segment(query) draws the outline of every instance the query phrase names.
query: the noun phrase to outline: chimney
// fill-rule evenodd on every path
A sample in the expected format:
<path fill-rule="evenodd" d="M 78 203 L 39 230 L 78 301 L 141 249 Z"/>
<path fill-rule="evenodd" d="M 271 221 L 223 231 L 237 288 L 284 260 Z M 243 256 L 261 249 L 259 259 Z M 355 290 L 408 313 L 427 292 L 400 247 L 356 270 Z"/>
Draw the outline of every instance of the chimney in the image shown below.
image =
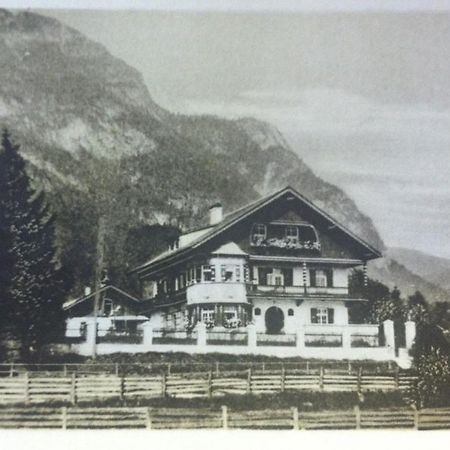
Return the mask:
<path fill-rule="evenodd" d="M 91 294 L 91 287 L 87 286 L 85 286 L 84 291 L 84 295 L 87 296 Z"/>
<path fill-rule="evenodd" d="M 210 215 L 210 219 L 209 221 L 210 225 L 215 225 L 221 222 L 223 218 L 223 209 L 221 204 L 219 203 L 215 203 L 217 204 L 212 205 L 209 210 Z"/>

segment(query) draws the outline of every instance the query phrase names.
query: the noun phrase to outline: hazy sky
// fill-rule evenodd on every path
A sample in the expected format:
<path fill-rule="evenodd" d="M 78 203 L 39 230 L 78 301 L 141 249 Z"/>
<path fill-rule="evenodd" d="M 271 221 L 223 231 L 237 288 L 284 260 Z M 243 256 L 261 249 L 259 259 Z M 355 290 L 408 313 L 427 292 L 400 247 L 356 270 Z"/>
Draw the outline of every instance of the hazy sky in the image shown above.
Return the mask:
<path fill-rule="evenodd" d="M 450 13 L 310 13 L 223 13 L 163 12 L 53 11 L 46 12 L 105 45 L 112 54 L 121 58 L 141 72 L 154 99 L 169 110 L 190 113 L 212 113 L 228 117 L 252 116 L 269 121 L 281 130 L 294 149 L 317 174 L 343 188 L 373 220 L 387 245 L 409 247 L 450 258 Z"/>

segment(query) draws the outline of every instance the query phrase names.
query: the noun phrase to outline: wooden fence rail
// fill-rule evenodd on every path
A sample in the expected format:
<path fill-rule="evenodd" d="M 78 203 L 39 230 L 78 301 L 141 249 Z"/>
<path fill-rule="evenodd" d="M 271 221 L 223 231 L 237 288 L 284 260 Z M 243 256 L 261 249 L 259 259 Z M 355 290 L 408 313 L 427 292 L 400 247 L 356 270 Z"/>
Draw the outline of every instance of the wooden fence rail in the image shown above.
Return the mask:
<path fill-rule="evenodd" d="M 213 370 L 218 376 L 222 371 L 227 372 L 231 370 L 245 370 L 250 368 L 255 372 L 260 371 L 264 373 L 276 371 L 280 371 L 283 367 L 290 371 L 299 371 L 309 374 L 319 373 L 322 368 L 327 373 L 341 373 L 356 374 L 362 365 L 366 373 L 378 374 L 393 373 L 399 368 L 391 361 L 383 362 L 368 362 L 332 361 L 288 361 L 282 362 L 278 361 L 272 362 L 268 361 L 256 362 L 234 362 L 226 361 L 177 363 L 167 362 L 137 363 L 128 363 L 124 364 L 116 363 L 41 363 L 37 364 L 5 363 L 0 363 L 0 376 L 7 376 L 12 377 L 29 372 L 30 376 L 45 374 L 67 376 L 74 372 L 80 375 L 97 374 L 129 375 L 136 374 L 152 374 L 164 372 L 169 373 L 202 372 Z"/>
<path fill-rule="evenodd" d="M 308 374 L 287 371 L 283 368 L 279 373 L 253 373 L 251 369 L 244 371 L 222 372 L 218 375 L 212 371 L 190 374 L 163 374 L 150 376 L 131 376 L 99 375 L 77 376 L 73 373 L 65 377 L 29 377 L 27 373 L 23 376 L 0 378 L 0 404 L 23 403 L 43 403 L 51 401 L 62 401 L 72 405 L 82 402 L 114 398 L 123 401 L 130 398 L 178 397 L 182 398 L 205 397 L 215 397 L 230 394 L 266 394 L 289 391 L 319 391 L 332 392 L 351 391 L 358 392 L 407 390 L 415 380 L 415 376 L 405 375 L 365 375 L 361 371 L 356 375 L 341 375 L 325 374 L 323 370 L 316 374 Z"/>
<path fill-rule="evenodd" d="M 416 410 L 412 408 L 399 408 L 372 410 L 361 409 L 357 406 L 350 410 L 322 411 L 300 411 L 296 408 L 274 410 L 232 411 L 226 406 L 222 406 L 221 410 L 176 408 L 122 407 L 75 407 L 47 408 L 30 407 L 0 408 L 0 429 L 10 428 L 77 429 L 135 429 L 139 428 L 156 429 L 190 429 L 195 428 L 218 429 L 283 429 L 306 430 L 344 429 L 412 429 L 423 430 L 450 429 L 450 408 Z"/>

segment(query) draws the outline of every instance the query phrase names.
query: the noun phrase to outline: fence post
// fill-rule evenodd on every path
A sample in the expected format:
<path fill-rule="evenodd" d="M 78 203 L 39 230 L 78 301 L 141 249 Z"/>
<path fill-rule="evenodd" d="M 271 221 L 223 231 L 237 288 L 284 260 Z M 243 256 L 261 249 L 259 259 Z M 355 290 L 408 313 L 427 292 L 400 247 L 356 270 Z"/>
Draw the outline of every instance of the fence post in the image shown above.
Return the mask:
<path fill-rule="evenodd" d="M 293 407 L 292 409 L 293 417 L 293 429 L 295 430 L 299 430 L 299 420 L 298 409 L 297 407 Z"/>
<path fill-rule="evenodd" d="M 170 361 L 167 365 L 167 375 L 171 375 L 171 364 Z"/>
<path fill-rule="evenodd" d="M 348 361 L 348 375 L 351 375 L 352 371 L 352 366 L 350 361 Z"/>
<path fill-rule="evenodd" d="M 120 401 L 123 402 L 125 397 L 125 379 L 123 375 L 120 379 L 120 391 L 119 395 L 120 397 Z"/>
<path fill-rule="evenodd" d="M 397 366 L 395 372 L 394 378 L 395 382 L 395 388 L 398 390 L 400 388 L 399 375 L 399 366 Z"/>
<path fill-rule="evenodd" d="M 265 362 L 262 362 L 262 372 L 265 373 Z"/>
<path fill-rule="evenodd" d="M 355 425 L 358 430 L 361 428 L 361 413 L 359 405 L 355 405 L 354 407 L 355 419 Z"/>
<path fill-rule="evenodd" d="M 223 405 L 221 406 L 222 412 L 222 425 L 223 429 L 228 429 L 228 413 L 227 406 Z"/>
<path fill-rule="evenodd" d="M 361 393 L 362 389 L 362 366 L 360 366 L 358 370 L 357 383 L 357 392 L 360 393 Z"/>
<path fill-rule="evenodd" d="M 67 407 L 63 406 L 62 409 L 61 413 L 62 415 L 62 429 L 66 430 L 67 428 Z"/>
<path fill-rule="evenodd" d="M 26 373 L 25 371 L 24 382 L 24 400 L 26 404 L 29 404 L 30 402 L 29 380 L 29 375 L 28 370 Z"/>
<path fill-rule="evenodd" d="M 76 405 L 77 401 L 76 394 L 76 372 L 73 372 L 72 375 L 71 380 L 70 397 L 70 401 L 72 405 Z"/>
<path fill-rule="evenodd" d="M 324 370 L 323 366 L 320 366 L 319 383 L 319 388 L 322 392 L 324 389 Z"/>
<path fill-rule="evenodd" d="M 413 403 L 411 406 L 413 410 L 414 429 L 417 430 L 419 429 L 419 412 L 417 408 Z"/>
<path fill-rule="evenodd" d="M 309 368 L 309 361 L 307 361 L 306 364 L 306 372 L 308 376 L 310 371 Z"/>
<path fill-rule="evenodd" d="M 9 377 L 13 377 L 14 371 L 14 363 L 11 363 L 10 366 Z"/>
<path fill-rule="evenodd" d="M 119 364 L 117 363 L 115 363 L 115 375 L 118 376 L 119 376 Z"/>
<path fill-rule="evenodd" d="M 167 376 L 165 371 L 163 370 L 161 374 L 161 395 L 163 398 L 167 396 Z"/>
<path fill-rule="evenodd" d="M 145 413 L 146 429 L 152 429 L 151 411 L 151 408 L 147 407 L 146 409 L 145 407 Z"/>
<path fill-rule="evenodd" d="M 63 374 L 65 378 L 67 375 L 67 366 L 65 363 L 63 366 Z"/>
<path fill-rule="evenodd" d="M 281 376 L 280 391 L 283 392 L 285 391 L 285 369 L 284 364 L 281 369 Z"/>
<path fill-rule="evenodd" d="M 217 362 L 216 363 L 216 375 L 217 377 L 220 375 L 219 364 L 221 363 Z"/>
<path fill-rule="evenodd" d="M 211 398 L 212 396 L 212 371 L 211 369 L 208 373 L 207 382 L 207 394 L 208 398 Z"/>
<path fill-rule="evenodd" d="M 250 394 L 251 392 L 252 373 L 252 369 L 250 367 L 247 371 L 247 394 Z"/>

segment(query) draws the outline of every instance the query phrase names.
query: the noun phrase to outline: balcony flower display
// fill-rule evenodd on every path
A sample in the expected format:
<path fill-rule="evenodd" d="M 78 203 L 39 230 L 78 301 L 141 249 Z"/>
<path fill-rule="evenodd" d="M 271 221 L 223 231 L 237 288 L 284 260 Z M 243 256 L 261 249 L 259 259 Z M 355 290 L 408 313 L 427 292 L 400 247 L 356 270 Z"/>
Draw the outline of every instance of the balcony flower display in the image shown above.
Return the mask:
<path fill-rule="evenodd" d="M 223 325 L 226 328 L 239 328 L 242 324 L 240 319 L 232 317 L 234 318 L 225 319 Z"/>
<path fill-rule="evenodd" d="M 252 239 L 251 244 L 252 246 L 261 247 L 273 247 L 286 249 L 307 250 L 320 250 L 320 243 L 316 241 L 301 241 L 296 238 L 289 237 L 279 238 L 265 238 L 256 236 Z"/>
<path fill-rule="evenodd" d="M 184 327 L 186 331 L 192 331 L 195 326 L 195 323 L 192 317 L 186 316 L 185 315 L 184 322 Z"/>

